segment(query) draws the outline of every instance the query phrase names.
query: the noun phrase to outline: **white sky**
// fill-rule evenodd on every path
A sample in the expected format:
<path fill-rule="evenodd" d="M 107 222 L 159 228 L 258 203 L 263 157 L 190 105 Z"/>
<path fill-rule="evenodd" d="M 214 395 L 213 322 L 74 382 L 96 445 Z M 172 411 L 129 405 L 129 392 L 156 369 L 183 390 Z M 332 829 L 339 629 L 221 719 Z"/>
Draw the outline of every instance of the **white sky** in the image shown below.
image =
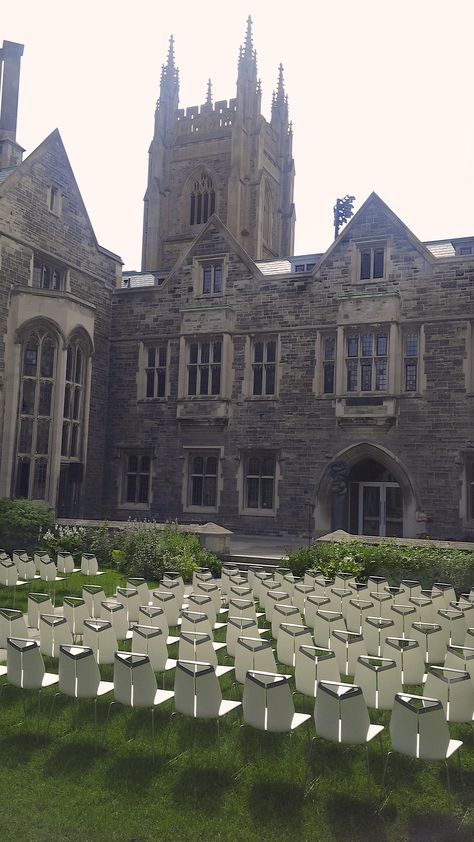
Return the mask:
<path fill-rule="evenodd" d="M 17 4 L 2 4 L 0 39 L 24 43 L 17 139 L 30 153 L 56 126 L 60 131 L 100 244 L 122 255 L 126 268 L 140 269 L 143 196 L 146 185 L 148 148 L 152 134 L 161 67 L 166 58 L 170 32 L 175 35 L 175 54 L 180 73 L 180 107 L 203 103 L 208 76 L 212 78 L 214 100 L 235 97 L 238 48 L 243 43 L 247 14 L 252 14 L 264 116 L 268 117 L 279 61 L 283 62 L 294 135 L 296 226 L 296 253 L 325 251 L 333 239 L 332 208 L 338 196 L 356 195 L 356 209 L 374 189 L 422 240 L 474 234 L 471 202 L 474 190 L 473 46 L 474 8 L 473 0 L 291 0 L 247 0 L 247 5 L 187 0 L 165 3 L 158 0 L 75 0 L 25 0 Z"/>

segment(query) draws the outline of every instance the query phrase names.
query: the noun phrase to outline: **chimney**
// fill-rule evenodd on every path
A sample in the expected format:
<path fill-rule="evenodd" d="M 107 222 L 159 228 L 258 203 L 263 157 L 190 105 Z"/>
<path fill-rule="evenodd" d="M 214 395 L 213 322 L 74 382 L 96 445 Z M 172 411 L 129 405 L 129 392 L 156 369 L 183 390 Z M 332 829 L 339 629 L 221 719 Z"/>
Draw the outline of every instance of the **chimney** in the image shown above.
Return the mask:
<path fill-rule="evenodd" d="M 3 46 L 0 50 L 0 89 L 1 93 L 0 116 L 0 168 L 16 166 L 21 162 L 23 149 L 16 142 L 16 136 L 21 58 L 23 54 L 23 45 L 14 42 L 4 41 Z"/>

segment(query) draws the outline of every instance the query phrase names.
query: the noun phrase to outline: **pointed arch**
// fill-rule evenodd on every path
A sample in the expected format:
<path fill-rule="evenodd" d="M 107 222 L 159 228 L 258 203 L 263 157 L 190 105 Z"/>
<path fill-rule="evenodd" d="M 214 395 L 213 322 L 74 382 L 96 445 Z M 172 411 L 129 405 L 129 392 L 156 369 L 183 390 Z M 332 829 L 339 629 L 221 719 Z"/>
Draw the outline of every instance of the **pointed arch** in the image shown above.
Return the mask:
<path fill-rule="evenodd" d="M 218 177 L 207 165 L 201 165 L 193 170 L 187 180 L 184 191 L 184 195 L 188 203 L 188 224 L 193 227 L 194 226 L 205 224 L 208 220 L 218 209 L 217 196 Z"/>

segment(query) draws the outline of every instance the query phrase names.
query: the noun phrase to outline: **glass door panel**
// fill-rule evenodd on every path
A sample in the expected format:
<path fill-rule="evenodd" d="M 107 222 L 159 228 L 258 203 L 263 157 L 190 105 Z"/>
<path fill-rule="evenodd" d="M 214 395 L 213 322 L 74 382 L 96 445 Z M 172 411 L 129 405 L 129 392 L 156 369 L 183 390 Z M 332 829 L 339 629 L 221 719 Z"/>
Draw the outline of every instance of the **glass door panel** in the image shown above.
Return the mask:
<path fill-rule="evenodd" d="M 385 528 L 384 535 L 391 537 L 403 537 L 403 501 L 401 489 L 398 485 L 387 485 L 384 490 L 385 492 Z"/>
<path fill-rule="evenodd" d="M 380 535 L 381 524 L 380 520 L 381 516 L 381 489 L 379 484 L 362 484 L 360 499 L 360 534 L 376 536 Z"/>

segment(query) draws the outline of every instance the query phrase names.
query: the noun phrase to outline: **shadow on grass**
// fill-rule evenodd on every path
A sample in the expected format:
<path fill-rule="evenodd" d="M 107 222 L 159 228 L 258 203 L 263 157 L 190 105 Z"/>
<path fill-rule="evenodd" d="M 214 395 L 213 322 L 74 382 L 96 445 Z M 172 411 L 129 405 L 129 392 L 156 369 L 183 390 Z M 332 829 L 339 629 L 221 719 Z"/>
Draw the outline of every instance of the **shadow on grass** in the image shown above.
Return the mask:
<path fill-rule="evenodd" d="M 290 782 L 264 781 L 254 783 L 249 791 L 248 802 L 249 810 L 258 833 L 269 827 L 277 829 L 287 828 L 292 830 L 292 838 L 300 838 L 298 830 L 301 826 L 303 817 L 304 792 L 302 788 L 294 785 Z"/>
<path fill-rule="evenodd" d="M 65 778 L 64 777 L 76 778 L 78 774 L 84 774 L 94 765 L 97 759 L 92 740 L 85 741 L 67 734 L 69 738 L 67 742 L 59 746 L 55 747 L 45 761 L 42 768 L 44 776 L 53 777 Z"/>
<path fill-rule="evenodd" d="M 377 812 L 378 803 L 377 799 L 369 797 L 365 798 L 355 798 L 339 793 L 337 795 L 329 796 L 326 803 L 326 813 L 329 825 L 333 828 L 334 838 L 341 842 L 383 842 L 388 839 L 384 824 L 384 820 Z"/>
<path fill-rule="evenodd" d="M 459 818 L 453 815 L 437 813 L 425 814 L 425 815 L 417 813 L 408 817 L 408 830 L 410 842 L 454 842 L 472 842 L 473 836 L 473 831 L 472 827 L 459 827 Z"/>
<path fill-rule="evenodd" d="M 16 769 L 29 761 L 35 753 L 41 751 L 50 746 L 50 741 L 41 734 L 37 739 L 34 731 L 20 731 L 19 729 L 17 733 L 12 733 L 3 737 L 0 744 L 1 758 L 2 766 L 12 769 Z"/>
<path fill-rule="evenodd" d="M 125 796 L 142 796 L 147 793 L 157 776 L 163 773 L 166 766 L 164 759 L 157 754 L 154 762 L 150 745 L 144 753 L 137 749 L 131 750 L 129 745 L 126 755 L 122 753 L 114 758 L 112 762 L 105 766 L 103 781 L 104 787 L 114 792 L 123 794 Z"/>
<path fill-rule="evenodd" d="M 173 786 L 173 798 L 175 803 L 187 809 L 191 808 L 208 814 L 212 814 L 219 810 L 222 800 L 234 785 L 233 777 L 230 771 L 218 765 L 205 767 L 194 765 L 190 755 L 189 757 L 189 766 L 181 771 L 176 771 Z M 184 758 L 179 763 L 187 762 Z"/>

